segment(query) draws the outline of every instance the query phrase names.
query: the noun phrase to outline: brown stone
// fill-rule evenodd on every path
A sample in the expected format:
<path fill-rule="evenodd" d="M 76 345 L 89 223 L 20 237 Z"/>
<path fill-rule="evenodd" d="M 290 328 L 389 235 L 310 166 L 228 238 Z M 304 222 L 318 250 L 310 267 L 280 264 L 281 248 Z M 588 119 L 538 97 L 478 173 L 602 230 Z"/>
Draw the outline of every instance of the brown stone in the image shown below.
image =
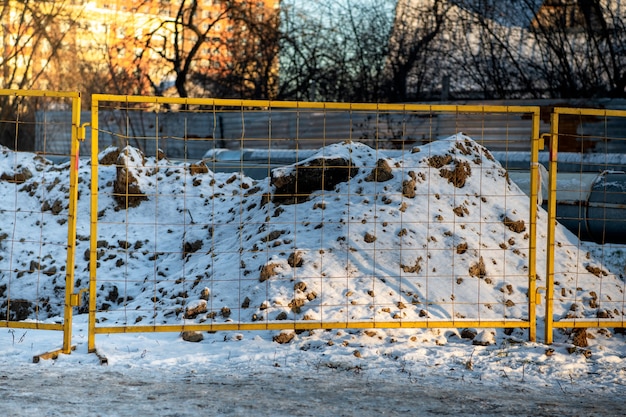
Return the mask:
<path fill-rule="evenodd" d="M 510 230 L 516 233 L 520 233 L 525 231 L 526 229 L 524 221 L 522 220 L 515 221 L 511 219 L 507 216 L 505 216 L 503 220 L 504 225 Z"/>
<path fill-rule="evenodd" d="M 288 343 L 295 337 L 295 333 L 280 333 L 280 334 L 273 337 L 273 341 L 280 344 L 284 344 Z"/>
<path fill-rule="evenodd" d="M 288 264 L 292 267 L 301 267 L 303 263 L 303 261 L 302 252 L 298 251 L 297 251 L 290 253 L 288 260 Z"/>
<path fill-rule="evenodd" d="M 196 305 L 197 306 L 191 307 L 187 307 L 185 313 L 184 318 L 187 319 L 192 319 L 196 317 L 198 315 L 207 312 L 207 305 L 206 301 L 203 300 Z"/>
<path fill-rule="evenodd" d="M 205 338 L 204 337 L 201 332 L 193 331 L 182 331 L 181 336 L 184 341 L 197 343 L 201 341 Z"/>
<path fill-rule="evenodd" d="M 260 273 L 259 282 L 263 282 L 269 279 L 273 276 L 277 275 L 276 269 L 280 266 L 280 265 L 276 263 L 270 263 L 263 266 Z"/>
<path fill-rule="evenodd" d="M 392 171 L 391 167 L 387 161 L 383 159 L 378 159 L 376 166 L 365 179 L 365 181 L 372 182 L 384 182 L 388 181 L 394 177 Z"/>
<path fill-rule="evenodd" d="M 575 329 L 572 333 L 573 340 L 572 342 L 575 346 L 582 347 L 587 347 L 588 345 L 587 337 L 587 333 L 586 329 L 582 328 L 578 329 Z"/>

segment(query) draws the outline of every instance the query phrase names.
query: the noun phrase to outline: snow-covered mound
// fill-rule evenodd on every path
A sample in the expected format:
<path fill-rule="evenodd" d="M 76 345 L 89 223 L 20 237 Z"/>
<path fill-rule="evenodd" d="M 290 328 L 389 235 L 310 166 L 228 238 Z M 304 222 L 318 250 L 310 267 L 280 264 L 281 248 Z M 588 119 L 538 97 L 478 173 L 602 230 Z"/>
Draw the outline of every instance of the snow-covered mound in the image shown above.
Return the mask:
<path fill-rule="evenodd" d="M 361 143 L 349 142 L 327 146 L 306 161 L 274 170 L 271 177 L 259 182 L 239 174 L 212 173 L 204 164 L 174 164 L 163 157 L 146 157 L 135 148 L 108 148 L 100 154 L 98 224 L 98 318 L 109 323 L 138 324 L 194 322 L 313 320 L 328 322 L 446 319 L 528 319 L 529 200 L 487 150 L 461 134 L 407 151 L 402 159 L 394 159 Z M 11 255 L 0 259 L 0 305 L 6 309 L 6 298 L 31 300 L 21 317 L 44 319 L 60 314 L 62 307 L 67 207 L 67 166 L 50 165 L 29 154 L 16 154 L 3 149 L 0 169 L 10 180 L 0 182 L 5 199 L 0 207 L 3 218 L 13 218 L 0 224 L 0 248 Z M 557 271 L 568 271 L 557 277 L 555 313 L 561 316 L 591 317 L 620 315 L 623 283 L 615 270 L 594 260 L 594 246 L 583 254 L 575 237 L 559 226 L 556 240 L 574 248 L 557 252 Z M 90 164 L 84 160 L 80 173 L 76 286 L 83 289 L 88 284 Z M 545 213 L 539 212 L 539 286 L 545 269 Z M 39 173 L 18 183 L 9 177 L 26 170 Z"/>
<path fill-rule="evenodd" d="M 58 315 L 62 311 L 64 291 L 65 251 L 67 240 L 67 207 L 68 179 L 50 162 L 35 154 L 14 152 L 0 145 L 0 320 L 21 320 L 29 318 L 45 318 Z"/>

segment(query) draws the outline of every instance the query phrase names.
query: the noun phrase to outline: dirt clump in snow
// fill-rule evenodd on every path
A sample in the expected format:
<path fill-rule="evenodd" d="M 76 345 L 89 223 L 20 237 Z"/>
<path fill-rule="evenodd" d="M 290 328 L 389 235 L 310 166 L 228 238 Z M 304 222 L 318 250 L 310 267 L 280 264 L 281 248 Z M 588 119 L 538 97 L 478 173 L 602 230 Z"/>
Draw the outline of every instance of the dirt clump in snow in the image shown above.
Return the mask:
<path fill-rule="evenodd" d="M 183 256 L 186 256 L 187 254 L 194 253 L 201 249 L 203 245 L 203 241 L 201 240 L 197 240 L 189 242 L 184 242 L 183 247 Z"/>
<path fill-rule="evenodd" d="M 587 271 L 591 273 L 597 277 L 606 276 L 608 275 L 608 273 L 602 269 L 602 268 L 590 265 L 586 265 L 585 268 Z"/>
<path fill-rule="evenodd" d="M 450 154 L 444 155 L 436 155 L 429 158 L 428 162 L 430 166 L 440 170 L 440 177 L 447 179 L 450 184 L 457 188 L 463 188 L 467 180 L 471 175 L 471 169 L 470 165 L 467 161 L 463 161 L 453 158 Z M 451 164 L 454 166 L 452 170 L 447 168 Z"/>
<path fill-rule="evenodd" d="M 17 321 L 22 321 L 28 319 L 35 310 L 34 306 L 30 301 L 23 299 L 14 299 L 9 302 L 5 300 L 0 306 L 0 320 Z M 8 311 L 6 310 L 8 305 Z"/>
<path fill-rule="evenodd" d="M 467 242 L 462 242 L 456 246 L 456 253 L 458 254 L 462 254 L 466 253 L 468 249 L 468 245 Z"/>
<path fill-rule="evenodd" d="M 367 232 L 366 232 L 364 236 L 364 241 L 367 243 L 372 243 L 376 241 L 377 239 L 375 235 L 371 233 Z"/>
<path fill-rule="evenodd" d="M 286 344 L 290 342 L 295 336 L 295 335 L 292 331 L 291 333 L 281 332 L 281 333 L 273 337 L 273 341 L 280 344 Z"/>
<path fill-rule="evenodd" d="M 472 265 L 469 269 L 469 275 L 473 277 L 484 278 L 487 274 L 486 267 L 482 256 L 481 255 L 478 262 Z"/>
<path fill-rule="evenodd" d="M 402 184 L 402 195 L 407 198 L 414 198 L 416 194 L 415 191 L 417 180 L 417 178 L 415 172 L 411 171 L 409 171 L 410 180 L 404 180 Z"/>
<path fill-rule="evenodd" d="M 114 197 L 119 207 L 127 209 L 131 207 L 137 207 L 143 201 L 149 200 L 146 194 L 141 188 L 137 175 L 140 169 L 144 165 L 145 161 L 143 155 L 137 150 L 133 148 L 127 147 L 119 153 L 116 163 L 116 178 L 113 185 L 114 191 Z"/>
<path fill-rule="evenodd" d="M 206 300 L 200 300 L 198 302 L 194 303 L 193 303 L 187 306 L 184 316 L 185 319 L 190 319 L 194 318 L 200 314 L 206 313 L 207 311 L 207 304 Z"/>
<path fill-rule="evenodd" d="M 51 205 L 50 202 L 46 201 L 42 204 L 42 211 L 50 211 L 54 214 L 57 215 L 62 212 L 64 208 L 63 204 L 60 200 L 56 199 Z"/>
<path fill-rule="evenodd" d="M 191 175 L 195 175 L 206 174 L 210 171 L 207 165 L 202 161 L 198 163 L 192 163 L 189 167 L 189 171 Z"/>
<path fill-rule="evenodd" d="M 394 178 L 391 166 L 390 166 L 388 161 L 384 159 L 378 159 L 375 168 L 371 172 L 365 179 L 365 181 L 370 182 L 385 182 L 390 180 Z"/>
<path fill-rule="evenodd" d="M 453 211 L 455 215 L 459 217 L 463 217 L 467 214 L 469 214 L 469 210 L 463 205 L 453 208 Z"/>
<path fill-rule="evenodd" d="M 324 190 L 329 191 L 334 189 L 336 185 L 347 181 L 353 177 L 358 173 L 358 168 L 353 164 L 351 160 L 343 158 L 316 158 L 295 165 L 292 171 L 288 173 L 277 170 L 272 171 L 271 184 L 274 188 L 272 201 L 277 204 L 297 204 L 308 200 L 310 195 L 316 191 Z"/>
<path fill-rule="evenodd" d="M 210 296 L 210 290 L 208 287 L 204 287 L 201 292 L 200 299 L 203 300 L 208 301 Z"/>
<path fill-rule="evenodd" d="M 109 165 L 114 165 L 117 163 L 120 153 L 120 149 L 114 146 L 110 146 L 100 153 L 99 158 L 99 164 L 108 166 Z"/>
<path fill-rule="evenodd" d="M 504 225 L 510 230 L 516 233 L 521 233 L 525 231 L 526 229 L 525 224 L 523 220 L 519 220 L 515 221 L 511 219 L 507 216 L 506 215 L 503 219 L 503 221 Z"/>
<path fill-rule="evenodd" d="M 475 330 L 466 328 L 461 331 L 460 335 L 462 339 L 467 339 L 472 340 L 477 336 L 477 332 Z"/>
<path fill-rule="evenodd" d="M 13 174 L 9 174 L 3 173 L 0 176 L 0 180 L 6 181 L 12 183 L 21 184 L 25 182 L 32 177 L 32 173 L 27 169 L 22 169 L 21 171 Z"/>
<path fill-rule="evenodd" d="M 585 328 L 579 328 L 574 330 L 572 333 L 572 342 L 575 346 L 582 347 L 587 347 L 588 345 L 587 336 L 588 338 L 587 331 Z"/>
<path fill-rule="evenodd" d="M 421 271 L 422 267 L 421 268 L 421 263 L 424 259 L 420 256 L 415 262 L 413 266 L 405 265 L 401 265 L 403 272 L 408 273 L 413 273 L 417 274 Z"/>
<path fill-rule="evenodd" d="M 277 275 L 277 271 L 276 271 L 281 265 L 277 263 L 268 263 L 261 268 L 259 280 L 261 282 L 267 281 L 269 279 L 273 276 Z"/>
<path fill-rule="evenodd" d="M 455 161 L 454 168 L 453 170 L 442 168 L 440 172 L 441 177 L 446 178 L 448 182 L 457 188 L 464 188 L 467 179 L 471 174 L 471 168 L 468 162 L 464 161 Z"/>
<path fill-rule="evenodd" d="M 289 256 L 288 261 L 289 266 L 294 267 L 301 267 L 303 264 L 303 253 L 300 251 L 294 251 L 296 252 L 292 252 Z"/>
<path fill-rule="evenodd" d="M 301 312 L 301 308 L 306 304 L 306 299 L 300 298 L 293 298 L 295 299 L 291 300 L 288 306 L 296 314 Z"/>
<path fill-rule="evenodd" d="M 439 169 L 451 163 L 453 160 L 452 156 L 451 156 L 447 154 L 445 155 L 435 155 L 429 158 L 428 161 L 429 165 L 434 168 Z"/>

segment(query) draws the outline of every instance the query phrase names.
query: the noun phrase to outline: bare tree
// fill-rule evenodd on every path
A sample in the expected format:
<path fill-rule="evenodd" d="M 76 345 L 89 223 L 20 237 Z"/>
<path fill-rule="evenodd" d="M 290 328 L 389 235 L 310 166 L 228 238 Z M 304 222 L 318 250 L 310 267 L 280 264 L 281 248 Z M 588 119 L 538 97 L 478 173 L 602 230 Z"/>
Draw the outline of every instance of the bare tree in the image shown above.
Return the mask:
<path fill-rule="evenodd" d="M 624 26 L 624 7 L 614 0 L 549 0 L 536 10 L 529 26 L 537 47 L 537 59 L 529 64 L 550 90 L 550 95 L 562 97 L 624 96 L 626 84 L 624 65 L 626 61 L 626 33 Z M 530 0 L 523 0 L 530 7 L 534 6 Z"/>
<path fill-rule="evenodd" d="M 60 50 L 66 35 L 66 31 L 58 30 L 61 21 L 65 28 L 72 25 L 73 19 L 67 14 L 65 1 L 39 0 L 28 0 L 14 1 L 4 0 L 0 5 L 0 13 L 1 33 L 3 45 L 0 64 L 1 74 L 0 84 L 3 88 L 22 89 L 50 87 L 46 74 Z M 33 150 L 34 133 L 25 131 L 24 125 L 18 132 L 16 123 L 2 122 L 0 126 L 0 144 L 22 150 Z M 19 112 L 22 119 L 33 118 L 36 109 L 13 96 L 0 96 L 0 117 L 2 121 L 16 120 Z"/>
<path fill-rule="evenodd" d="M 609 7 L 611 2 L 605 2 L 598 0 L 578 0 L 578 7 L 581 17 L 584 34 L 584 40 L 590 63 L 598 77 L 596 83 L 602 85 L 607 94 L 611 96 L 624 96 L 626 84 L 626 71 L 624 67 L 626 60 L 626 32 L 624 32 L 624 16 Z"/>
<path fill-rule="evenodd" d="M 181 97 L 189 97 L 188 82 L 197 65 L 196 61 L 198 53 L 203 46 L 214 49 L 219 56 L 219 50 L 224 47 L 222 37 L 212 36 L 212 33 L 221 22 L 225 22 L 234 3 L 227 1 L 222 1 L 220 10 L 216 15 L 209 17 L 201 14 L 197 0 L 181 0 L 178 5 L 176 10 L 172 17 L 160 18 L 160 22 L 145 38 L 145 52 L 157 54 L 166 65 L 163 71 L 154 74 L 147 74 L 149 81 L 157 93 L 162 93 L 163 87 L 160 80 L 172 76 L 177 93 Z M 137 57 L 140 62 L 144 57 L 143 53 Z"/>
<path fill-rule="evenodd" d="M 280 96 L 286 98 L 334 101 L 381 101 L 384 83 L 384 66 L 388 49 L 394 1 L 382 1 L 340 2 L 324 0 L 319 0 L 282 9 L 281 23 L 282 29 L 280 67 L 281 71 Z"/>
<path fill-rule="evenodd" d="M 322 66 L 321 59 L 322 54 L 325 49 L 322 40 L 324 36 L 321 32 L 321 24 L 316 20 L 311 19 L 309 14 L 304 10 L 291 6 L 283 7 L 281 16 L 282 36 L 280 40 L 281 57 L 280 62 L 280 79 L 279 97 L 300 100 L 314 98 L 315 82 L 316 75 Z"/>
<path fill-rule="evenodd" d="M 531 56 L 526 52 L 532 49 L 527 31 L 533 11 L 518 2 L 505 2 L 494 0 L 457 0 L 453 18 L 446 37 L 450 45 L 445 54 L 445 59 L 454 69 L 454 81 L 456 89 L 449 98 L 479 98 L 494 99 L 539 97 L 541 93 L 536 77 L 530 69 Z"/>
<path fill-rule="evenodd" d="M 457 0 L 453 2 L 458 9 L 455 18 L 456 29 L 452 28 L 449 37 L 454 38 L 447 60 L 458 66 L 458 83 L 480 92 L 484 98 L 537 98 L 560 97 L 565 98 L 603 96 L 623 96 L 626 83 L 624 68 L 626 53 L 625 6 L 615 0 L 522 0 L 514 2 L 504 2 L 496 0 Z M 463 52 L 454 54 L 455 50 Z"/>
<path fill-rule="evenodd" d="M 61 21 L 67 28 L 74 22 L 66 12 L 65 2 L 48 0 L 39 1 L 29 0 L 23 0 L 16 2 L 5 0 L 1 4 L 0 15 L 2 26 L 3 47 L 2 52 L 2 87 L 24 89 L 36 86 L 46 72 L 51 61 L 56 57 L 65 38 L 67 30 L 58 30 Z"/>
<path fill-rule="evenodd" d="M 391 102 L 403 101 L 419 99 L 427 88 L 433 88 L 440 80 L 440 66 L 438 61 L 442 59 L 442 35 L 447 30 L 448 16 L 453 4 L 446 0 L 399 0 L 396 9 L 387 67 L 388 71 L 388 85 L 385 93 Z"/>
<path fill-rule="evenodd" d="M 228 15 L 228 38 L 219 46 L 222 50 L 221 54 L 226 54 L 228 59 L 223 62 L 217 71 L 209 72 L 196 72 L 193 78 L 198 84 L 209 86 L 213 94 L 217 94 L 223 97 L 233 97 L 255 99 L 273 99 L 277 97 L 278 79 L 279 40 L 281 36 L 280 27 L 280 9 L 267 8 L 263 2 L 234 2 L 230 4 Z"/>

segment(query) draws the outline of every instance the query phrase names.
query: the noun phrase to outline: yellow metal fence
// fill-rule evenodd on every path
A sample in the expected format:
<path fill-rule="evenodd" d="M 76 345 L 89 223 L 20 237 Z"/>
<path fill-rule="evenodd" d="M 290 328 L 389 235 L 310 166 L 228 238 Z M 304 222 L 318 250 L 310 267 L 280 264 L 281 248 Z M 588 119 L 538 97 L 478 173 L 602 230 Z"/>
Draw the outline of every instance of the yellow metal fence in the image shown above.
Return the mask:
<path fill-rule="evenodd" d="M 96 95 L 92 97 L 91 144 L 92 148 L 89 349 L 94 352 L 96 334 L 135 332 L 365 328 L 425 328 L 462 327 L 527 329 L 529 339 L 535 338 L 535 283 L 539 132 L 539 107 L 390 105 L 251 101 Z M 509 149 L 526 149 L 529 159 L 520 175 L 528 186 L 525 193 L 511 184 L 488 149 L 506 158 Z M 444 151 L 436 151 L 433 141 L 465 130 L 476 142 L 458 134 Z M 271 171 L 272 166 L 299 156 L 298 168 Z M 484 220 L 480 217 L 494 201 L 501 207 L 497 218 Z M 501 128 L 499 136 L 487 128 L 494 119 Z M 503 296 L 493 297 L 484 289 L 496 287 Z M 431 179 L 445 184 L 435 192 L 430 187 Z M 239 157 L 219 159 L 228 151 Z M 442 128 L 441 119 L 446 117 L 448 132 Z M 245 171 L 258 178 L 238 174 Z"/>
<path fill-rule="evenodd" d="M 539 107 L 528 106 L 385 105 L 379 104 L 287 102 L 93 95 L 90 129 L 80 125 L 80 93 L 3 90 L 2 139 L 18 152 L 2 148 L 2 185 L 9 197 L 2 202 L 0 232 L 0 327 L 63 331 L 62 348 L 39 357 L 71 352 L 73 308 L 89 314 L 89 351 L 96 351 L 96 334 L 128 332 L 169 332 L 235 330 L 302 330 L 348 328 L 519 328 L 535 341 L 537 325 L 545 327 L 545 342 L 552 343 L 554 329 L 624 326 L 624 270 L 609 254 L 623 234 L 624 178 L 622 111 L 555 108 L 552 115 L 548 147 L 544 152 Z M 40 236 L 23 236 L 19 224 L 34 221 Z M 536 307 L 545 291 L 545 320 L 537 320 Z M 70 149 L 59 152 L 57 133 L 70 138 Z M 87 135 L 82 153 L 91 159 L 79 159 L 79 143 Z M 91 212 L 89 217 L 76 215 L 80 195 L 81 213 Z M 28 150 L 20 141 L 32 133 Z M 58 226 L 64 227 L 63 241 L 58 241 Z M 81 307 L 82 291 L 89 295 Z"/>
<path fill-rule="evenodd" d="M 621 260 L 613 258 L 611 248 L 619 249 L 626 241 L 626 173 L 626 161 L 624 157 L 626 146 L 626 133 L 624 126 L 626 111 L 571 108 L 555 108 L 552 114 L 550 142 L 547 257 L 546 268 L 546 281 L 545 341 L 552 344 L 554 329 L 597 328 L 626 328 L 625 270 Z M 558 254 L 569 254 L 565 260 L 559 259 Z M 578 263 L 582 268 L 573 269 L 572 264 Z"/>
<path fill-rule="evenodd" d="M 63 340 L 61 349 L 36 356 L 35 359 L 53 357 L 60 352 L 69 353 L 71 349 L 72 321 L 74 278 L 74 269 L 78 167 L 78 136 L 81 98 L 78 93 L 64 93 L 41 91 L 0 90 L 0 130 L 2 142 L 11 147 L 0 147 L 0 174 L 3 197 L 0 201 L 0 327 L 15 329 L 37 329 L 62 331 Z M 57 153 L 49 147 L 59 131 L 71 132 L 71 148 L 69 153 Z M 49 114 L 64 108 L 69 116 L 63 123 L 49 123 Z M 55 160 L 68 161 L 51 170 Z M 24 150 L 19 152 L 10 149 Z"/>

